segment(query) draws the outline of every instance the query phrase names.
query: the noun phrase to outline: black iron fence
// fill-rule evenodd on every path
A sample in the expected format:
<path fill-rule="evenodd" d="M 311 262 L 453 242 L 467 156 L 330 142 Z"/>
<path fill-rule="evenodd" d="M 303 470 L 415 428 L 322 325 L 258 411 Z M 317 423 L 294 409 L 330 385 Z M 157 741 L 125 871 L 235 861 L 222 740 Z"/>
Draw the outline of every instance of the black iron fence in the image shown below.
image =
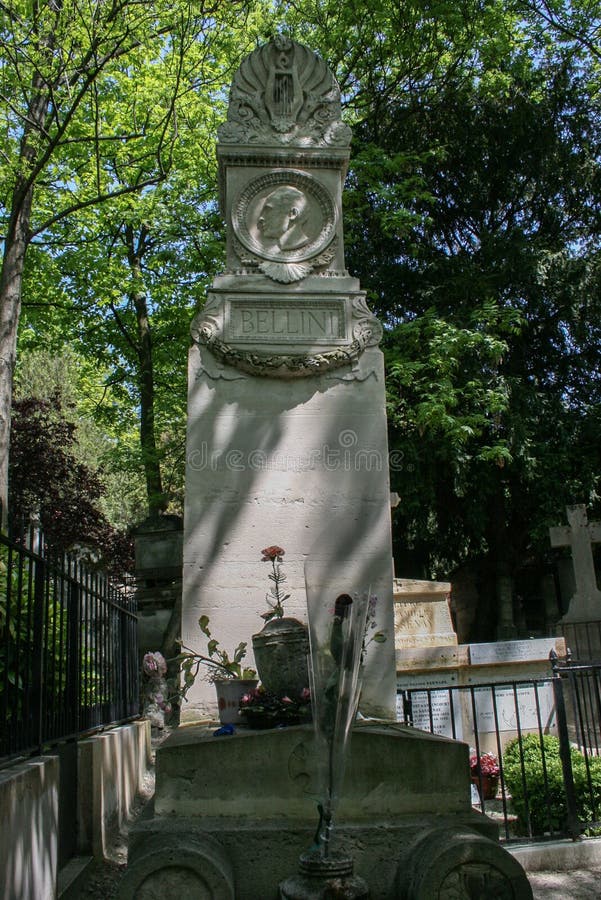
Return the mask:
<path fill-rule="evenodd" d="M 56 552 L 47 546 L 39 529 L 30 526 L 16 534 L 0 535 L 0 762 L 16 756 L 41 752 L 47 746 L 105 726 L 131 720 L 139 715 L 138 692 L 137 621 L 134 597 L 118 587 L 105 575 L 75 556 Z"/>
<path fill-rule="evenodd" d="M 399 691 L 400 721 L 423 730 L 461 740 L 469 744 L 473 805 L 499 822 L 501 840 L 516 841 L 569 837 L 575 840 L 584 834 L 601 834 L 601 663 L 577 662 L 570 658 L 560 659 L 551 653 L 549 678 L 471 685 L 460 685 Z"/>

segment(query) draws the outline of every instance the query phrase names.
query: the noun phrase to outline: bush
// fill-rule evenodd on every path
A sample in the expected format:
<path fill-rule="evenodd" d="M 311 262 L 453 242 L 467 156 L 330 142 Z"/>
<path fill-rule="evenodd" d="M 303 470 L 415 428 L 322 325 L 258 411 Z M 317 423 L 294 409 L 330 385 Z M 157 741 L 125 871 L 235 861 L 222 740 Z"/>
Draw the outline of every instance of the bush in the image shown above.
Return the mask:
<path fill-rule="evenodd" d="M 568 832 L 567 807 L 559 740 L 556 736 L 545 735 L 541 738 L 535 734 L 527 734 L 520 740 L 516 738 L 507 745 L 503 758 L 503 772 L 505 784 L 512 798 L 513 807 L 518 819 L 518 826 L 521 832 L 541 835 L 547 832 L 564 834 Z M 582 823 L 594 821 L 599 815 L 601 808 L 601 758 L 589 758 L 588 773 L 585 757 L 577 748 L 571 746 L 570 750 L 578 816 Z M 523 754 L 523 769 L 521 760 Z"/>

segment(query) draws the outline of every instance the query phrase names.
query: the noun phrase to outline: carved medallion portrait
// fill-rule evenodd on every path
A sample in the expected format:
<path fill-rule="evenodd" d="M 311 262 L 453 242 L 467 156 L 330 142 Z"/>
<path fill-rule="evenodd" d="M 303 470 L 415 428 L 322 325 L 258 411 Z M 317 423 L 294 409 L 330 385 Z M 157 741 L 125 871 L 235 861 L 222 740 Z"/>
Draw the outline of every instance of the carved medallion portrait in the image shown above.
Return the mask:
<path fill-rule="evenodd" d="M 293 170 L 281 170 L 258 177 L 246 186 L 234 203 L 232 209 L 232 222 L 235 234 L 245 249 L 263 260 L 286 264 L 303 262 L 319 255 L 334 240 L 336 224 L 336 212 L 334 203 L 328 191 L 316 180 L 307 174 Z"/>

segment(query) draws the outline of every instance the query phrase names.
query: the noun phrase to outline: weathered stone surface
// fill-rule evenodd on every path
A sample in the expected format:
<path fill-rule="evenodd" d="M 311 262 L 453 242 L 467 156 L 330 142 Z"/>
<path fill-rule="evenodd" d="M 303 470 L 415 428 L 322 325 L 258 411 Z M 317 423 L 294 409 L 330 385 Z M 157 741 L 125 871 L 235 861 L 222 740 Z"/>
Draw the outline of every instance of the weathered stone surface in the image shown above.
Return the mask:
<path fill-rule="evenodd" d="M 365 714 L 394 717 L 395 702 L 394 635 L 388 467 L 383 363 L 380 351 L 374 348 L 363 354 L 364 365 L 374 372 L 363 380 L 332 380 L 326 375 L 291 382 L 244 377 L 234 381 L 208 378 L 198 372 L 198 349 L 191 350 L 187 459 L 182 638 L 186 647 L 203 647 L 198 621 L 201 614 L 209 615 L 212 633 L 228 650 L 250 637 L 260 626 L 269 584 L 260 550 L 275 542 L 286 550 L 284 568 L 291 597 L 285 608 L 286 614 L 307 621 L 303 567 L 307 557 L 321 557 L 331 575 L 332 601 L 339 592 L 371 589 L 378 597 L 378 628 L 388 634 L 387 643 L 370 645 L 362 703 Z M 198 679 L 183 710 L 185 721 L 215 712 L 213 686 Z"/>
<path fill-rule="evenodd" d="M 437 582 L 394 578 L 394 589 L 395 646 L 398 651 L 407 648 L 453 646 L 458 644 L 451 617 L 450 604 L 451 583 L 446 582 Z"/>
<path fill-rule="evenodd" d="M 130 837 L 129 865 L 140 871 L 137 860 L 142 856 L 149 860 L 151 855 L 147 848 L 150 840 L 168 841 L 171 846 L 180 844 L 183 849 L 191 838 L 200 845 L 207 837 L 221 846 L 233 874 L 235 900 L 265 900 L 278 897 L 278 885 L 298 869 L 299 856 L 312 846 L 316 822 L 305 825 L 285 818 L 269 821 L 260 821 L 244 818 L 229 821 L 193 818 L 155 817 L 136 826 Z M 498 829 L 490 820 L 477 813 L 451 817 L 440 811 L 380 824 L 342 825 L 336 829 L 336 848 L 341 848 L 353 858 L 355 874 L 366 882 L 373 900 L 399 900 L 396 885 L 399 859 L 404 859 L 403 851 L 410 847 L 416 835 L 427 829 L 445 828 L 493 837 Z M 138 900 L 135 893 L 120 896 L 120 900 Z M 181 854 L 171 860 L 181 866 L 185 857 Z M 182 896 L 176 893 L 162 896 Z M 435 894 L 427 900 L 435 900 Z"/>
<path fill-rule="evenodd" d="M 586 507 L 580 504 L 566 507 L 569 526 L 550 527 L 549 531 L 552 547 L 570 547 L 571 552 L 576 590 L 570 600 L 569 609 L 562 621 L 566 623 L 572 623 L 601 620 L 601 591 L 598 589 L 591 544 L 601 542 L 601 523 L 588 523 Z"/>
<path fill-rule="evenodd" d="M 313 756 L 313 726 L 300 726 L 264 731 L 239 730 L 234 737 L 212 737 L 212 730 L 199 726 L 181 728 L 164 743 L 157 754 L 157 782 L 154 808 L 158 815 L 207 816 L 216 819 L 270 819 L 282 816 L 291 821 L 310 822 L 316 819 L 316 760 Z M 338 817 L 340 822 L 386 823 L 399 816 L 438 811 L 456 814 L 470 812 L 468 749 L 465 745 L 398 725 L 364 724 L 354 728 Z"/>
<path fill-rule="evenodd" d="M 411 900 L 457 900 L 461 898 L 498 898 L 502 900 L 532 900 L 532 890 L 522 867 L 510 854 L 495 841 L 473 831 L 426 827 L 409 847 L 405 849 L 400 861 L 395 896 Z"/>
<path fill-rule="evenodd" d="M 387 434 L 383 358 L 378 346 L 383 329 L 368 308 L 358 282 L 345 271 L 342 220 L 342 187 L 349 156 L 349 129 L 341 122 L 339 92 L 332 75 L 317 54 L 280 35 L 244 60 L 234 78 L 227 121 L 220 129 L 218 149 L 222 211 L 226 224 L 226 272 L 213 280 L 205 306 L 193 324 L 189 376 L 182 639 L 193 651 L 205 649 L 197 623 L 201 613 L 210 616 L 212 634 L 229 650 L 257 633 L 268 583 L 260 561 L 262 548 L 274 543 L 284 547 L 291 598 L 284 613 L 307 621 L 303 568 L 306 559 L 322 559 L 330 565 L 322 596 L 368 591 L 379 596 L 377 628 L 387 634 L 387 642 L 368 648 L 361 710 L 368 715 L 395 718 L 394 636 Z M 189 693 L 182 720 L 193 721 L 215 712 L 212 687 L 199 680 Z"/>
<path fill-rule="evenodd" d="M 313 731 L 309 725 L 261 732 L 241 731 L 231 737 L 213 737 L 210 728 L 182 727 L 157 750 L 157 788 L 154 819 L 139 822 L 131 832 L 127 892 L 120 894 L 121 900 L 145 900 L 156 895 L 140 893 L 159 883 L 166 896 L 189 896 L 259 900 L 277 896 L 279 886 L 299 868 L 299 857 L 312 847 L 318 819 L 312 752 Z M 521 869 L 496 843 L 497 825 L 471 808 L 467 746 L 399 726 L 366 724 L 354 727 L 350 759 L 331 850 L 353 860 L 355 875 L 366 883 L 373 898 L 393 900 L 403 897 L 419 900 L 450 900 L 457 878 L 485 878 L 484 883 L 504 890 L 507 879 L 521 891 Z M 427 893 L 423 885 L 439 886 L 447 893 Z M 432 854 L 422 852 L 423 842 L 431 836 Z M 464 896 L 494 896 L 478 892 Z M 517 892 L 516 900 L 529 895 Z M 419 856 L 419 866 L 412 863 Z"/>
<path fill-rule="evenodd" d="M 172 834 L 169 830 L 152 836 L 137 845 L 136 852 L 131 853 L 127 871 L 119 887 L 119 900 L 163 900 L 167 898 L 193 898 L 197 900 L 234 900 L 235 896 L 232 867 L 222 846 L 207 833 Z"/>

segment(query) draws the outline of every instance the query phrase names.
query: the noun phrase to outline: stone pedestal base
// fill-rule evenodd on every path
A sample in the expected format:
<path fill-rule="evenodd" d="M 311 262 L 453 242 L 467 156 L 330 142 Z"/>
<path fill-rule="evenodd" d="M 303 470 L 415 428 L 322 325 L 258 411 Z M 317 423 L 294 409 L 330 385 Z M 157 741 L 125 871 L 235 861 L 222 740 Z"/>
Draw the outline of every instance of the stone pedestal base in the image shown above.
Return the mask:
<path fill-rule="evenodd" d="M 181 728 L 157 751 L 157 783 L 154 818 L 137 824 L 131 833 L 128 871 L 120 891 L 121 900 L 152 900 L 165 897 L 193 897 L 197 900 L 276 900 L 279 888 L 297 870 L 299 857 L 312 846 L 318 820 L 313 733 L 311 726 L 297 726 L 280 730 L 238 732 L 235 736 L 214 738 L 208 728 Z M 363 725 L 354 729 L 342 800 L 336 819 L 333 849 L 353 859 L 355 875 L 366 883 L 372 900 L 447 900 L 452 897 L 495 896 L 527 900 L 532 896 L 522 868 L 496 843 L 497 827 L 490 819 L 471 810 L 467 746 L 402 726 Z M 474 885 L 483 886 L 481 893 L 471 891 Z"/>

